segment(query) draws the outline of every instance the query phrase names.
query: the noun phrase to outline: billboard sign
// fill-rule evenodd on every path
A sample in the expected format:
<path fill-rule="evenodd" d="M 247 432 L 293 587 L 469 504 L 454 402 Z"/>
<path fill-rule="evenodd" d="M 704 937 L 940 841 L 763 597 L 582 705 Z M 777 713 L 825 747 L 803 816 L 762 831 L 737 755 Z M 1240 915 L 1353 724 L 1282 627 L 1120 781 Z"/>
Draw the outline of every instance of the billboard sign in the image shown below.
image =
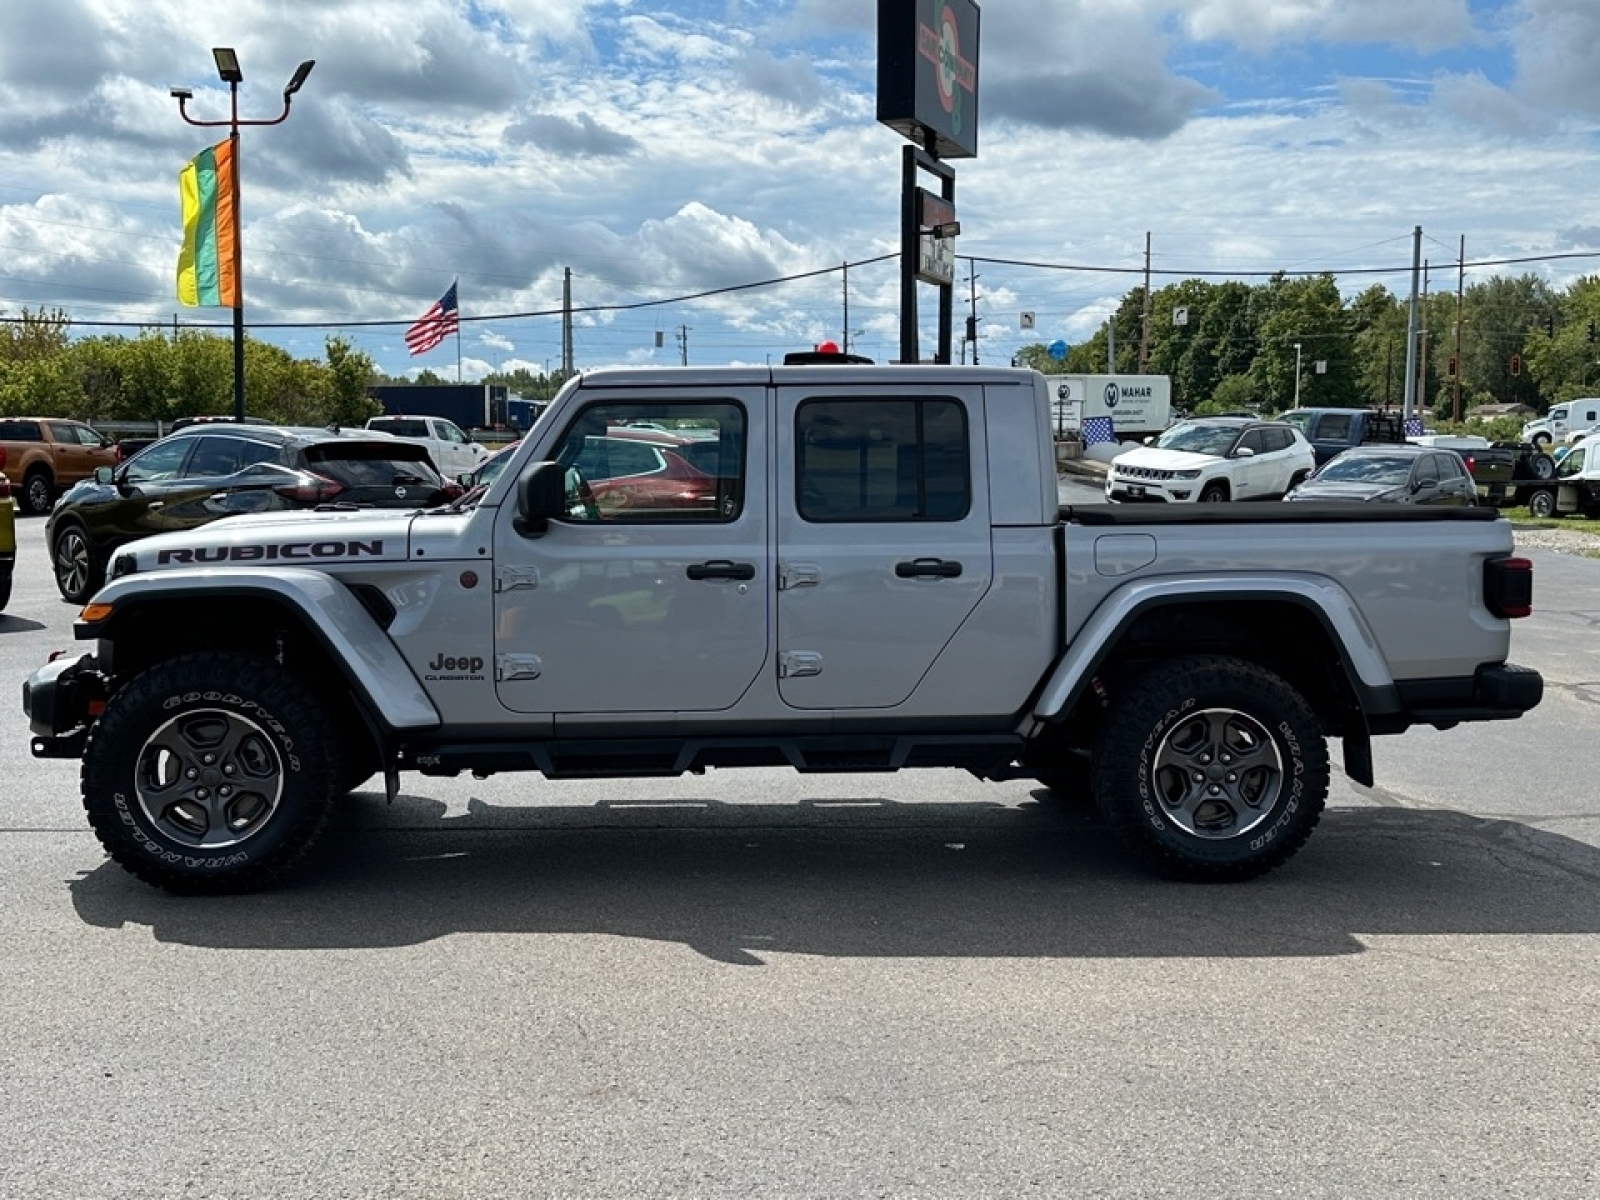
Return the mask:
<path fill-rule="evenodd" d="M 878 0 L 878 40 L 879 56 L 877 118 L 939 159 L 977 156 L 979 8 L 973 0 Z"/>

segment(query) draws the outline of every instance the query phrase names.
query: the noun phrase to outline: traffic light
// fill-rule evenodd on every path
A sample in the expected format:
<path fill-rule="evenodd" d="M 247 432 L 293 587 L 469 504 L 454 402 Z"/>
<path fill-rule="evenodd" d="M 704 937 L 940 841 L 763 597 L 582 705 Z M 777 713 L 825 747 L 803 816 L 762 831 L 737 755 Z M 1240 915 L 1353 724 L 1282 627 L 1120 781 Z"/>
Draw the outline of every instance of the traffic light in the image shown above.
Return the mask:
<path fill-rule="evenodd" d="M 1595 320 L 1590 320 L 1587 325 L 1587 341 L 1592 344 L 1597 341 L 1597 324 Z"/>
<path fill-rule="evenodd" d="M 1512 376 L 1520 376 L 1522 363 L 1520 354 L 1511 354 L 1509 364 L 1509 374 Z"/>
<path fill-rule="evenodd" d="M 1447 375 L 1450 377 L 1456 377 L 1458 370 L 1458 362 L 1456 356 L 1451 355 L 1448 360 L 1448 366 Z"/>
<path fill-rule="evenodd" d="M 1554 317 L 1548 314 L 1544 319 L 1544 326 L 1548 337 L 1553 337 L 1554 325 Z"/>

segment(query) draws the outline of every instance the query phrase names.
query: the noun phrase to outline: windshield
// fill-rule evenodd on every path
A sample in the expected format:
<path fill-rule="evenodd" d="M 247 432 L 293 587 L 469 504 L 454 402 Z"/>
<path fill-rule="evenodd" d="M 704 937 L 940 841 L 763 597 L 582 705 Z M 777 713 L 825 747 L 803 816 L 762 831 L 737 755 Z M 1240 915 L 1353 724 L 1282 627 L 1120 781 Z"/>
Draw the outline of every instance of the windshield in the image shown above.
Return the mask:
<path fill-rule="evenodd" d="M 1219 456 L 1225 455 L 1238 437 L 1241 427 L 1232 425 L 1220 425 L 1189 423 L 1182 423 L 1164 432 L 1155 444 L 1159 448 Z"/>
<path fill-rule="evenodd" d="M 1391 485 L 1404 485 L 1409 479 L 1413 458 L 1406 456 L 1355 455 L 1333 459 L 1318 474 L 1318 479 L 1326 481 L 1344 481 Z"/>
<path fill-rule="evenodd" d="M 1304 433 L 1311 421 L 1313 414 L 1310 410 L 1292 410 L 1283 414 L 1276 419 L 1293 426 Z"/>

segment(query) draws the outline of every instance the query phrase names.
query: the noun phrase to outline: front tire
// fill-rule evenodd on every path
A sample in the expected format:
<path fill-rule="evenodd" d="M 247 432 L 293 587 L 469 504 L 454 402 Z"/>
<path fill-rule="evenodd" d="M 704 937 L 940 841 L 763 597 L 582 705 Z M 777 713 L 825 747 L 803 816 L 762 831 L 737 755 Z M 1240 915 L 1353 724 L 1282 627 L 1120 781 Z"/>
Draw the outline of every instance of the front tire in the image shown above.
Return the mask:
<path fill-rule="evenodd" d="M 1229 498 L 1228 487 L 1223 483 L 1210 483 L 1205 486 L 1198 497 L 1198 503 L 1226 502 Z"/>
<path fill-rule="evenodd" d="M 74 523 L 64 525 L 56 534 L 52 547 L 52 566 L 58 589 L 65 601 L 82 605 L 97 591 L 104 581 L 104 568 L 85 530 Z"/>
<path fill-rule="evenodd" d="M 1108 825 L 1129 850 L 1165 875 L 1194 881 L 1232 881 L 1255 877 L 1283 863 L 1302 846 L 1321 817 L 1330 781 L 1327 745 L 1315 714 L 1290 684 L 1256 664 L 1230 657 L 1205 655 L 1168 660 L 1138 676 L 1110 709 L 1094 757 L 1094 796 Z"/>
<path fill-rule="evenodd" d="M 300 681 L 271 661 L 236 653 L 198 653 L 179 656 L 148 669 L 111 697 L 85 751 L 82 779 L 84 805 L 91 825 L 109 855 L 136 877 L 169 891 L 188 894 L 250 891 L 274 882 L 304 860 L 328 823 L 339 764 L 328 715 Z"/>

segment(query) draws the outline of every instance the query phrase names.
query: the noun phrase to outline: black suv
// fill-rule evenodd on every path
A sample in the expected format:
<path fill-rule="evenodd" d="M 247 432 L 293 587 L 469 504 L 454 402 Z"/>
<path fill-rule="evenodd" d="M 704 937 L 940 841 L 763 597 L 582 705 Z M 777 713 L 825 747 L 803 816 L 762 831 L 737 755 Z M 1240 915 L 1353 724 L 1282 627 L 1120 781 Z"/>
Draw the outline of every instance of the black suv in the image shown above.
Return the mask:
<path fill-rule="evenodd" d="M 164 437 L 115 468 L 100 467 L 94 477 L 74 485 L 58 500 L 45 526 L 57 585 L 65 600 L 82 604 L 103 582 L 106 561 L 117 546 L 146 536 L 190 528 L 234 514 L 312 508 L 323 505 L 420 508 L 442 503 L 461 491 L 443 480 L 420 445 L 356 430 L 346 434 L 327 429 L 250 425 L 226 427 L 220 424 L 196 424 Z"/>

